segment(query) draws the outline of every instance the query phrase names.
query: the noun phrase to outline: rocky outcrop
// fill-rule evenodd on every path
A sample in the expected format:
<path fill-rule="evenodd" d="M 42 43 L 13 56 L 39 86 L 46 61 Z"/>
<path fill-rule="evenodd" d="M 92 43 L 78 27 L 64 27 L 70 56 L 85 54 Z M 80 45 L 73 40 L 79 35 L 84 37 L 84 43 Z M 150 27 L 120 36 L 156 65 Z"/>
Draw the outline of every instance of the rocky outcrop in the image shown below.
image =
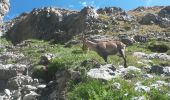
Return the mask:
<path fill-rule="evenodd" d="M 140 23 L 144 25 L 157 24 L 160 22 L 160 18 L 156 15 L 149 13 L 145 15 L 140 22 Z"/>
<path fill-rule="evenodd" d="M 65 38 L 67 37 L 63 31 L 62 31 L 61 27 L 61 23 L 65 18 L 66 17 L 77 12 L 73 11 L 70 11 L 63 9 L 47 7 L 46 8 L 40 9 L 34 9 L 34 10 L 29 13 L 31 14 L 25 15 L 24 20 L 20 20 L 19 22 L 14 23 L 13 27 L 7 32 L 7 37 L 12 40 L 13 43 L 15 44 L 21 42 L 21 41 L 26 39 L 33 38 L 40 39 L 49 40 L 55 37 L 56 38 L 58 39 L 58 42 L 61 36 L 63 41 L 64 41 L 64 36 Z"/>
<path fill-rule="evenodd" d="M 133 75 L 129 77 L 129 75 L 132 71 L 135 72 L 140 73 L 141 71 L 140 69 L 133 66 L 129 66 L 126 68 L 121 67 L 123 66 L 119 66 L 119 68 L 116 68 L 111 65 L 112 64 L 107 64 L 105 65 L 101 65 L 100 67 L 96 68 L 90 69 L 87 73 L 88 76 L 95 79 L 106 80 L 110 80 L 117 77 L 121 77 L 119 76 L 126 78 L 128 77 L 129 78 L 135 77 L 135 74 L 133 77 Z"/>
<path fill-rule="evenodd" d="M 9 0 L 0 0 L 0 35 L 1 37 L 3 33 L 2 32 L 3 28 L 4 30 L 3 23 L 3 19 L 6 14 L 9 10 L 10 5 Z"/>
<path fill-rule="evenodd" d="M 133 56 L 138 58 L 145 59 L 159 59 L 167 61 L 170 61 L 170 55 L 168 55 L 165 53 L 156 53 L 150 54 L 146 54 L 142 52 L 134 52 Z"/>
<path fill-rule="evenodd" d="M 166 18 L 170 19 L 170 6 L 167 6 L 163 8 L 163 10 L 162 8 L 158 14 L 160 17 Z"/>
<path fill-rule="evenodd" d="M 123 11 L 124 10 L 119 7 L 104 7 L 106 8 L 101 8 L 96 11 L 100 14 L 115 14 L 123 12 Z"/>

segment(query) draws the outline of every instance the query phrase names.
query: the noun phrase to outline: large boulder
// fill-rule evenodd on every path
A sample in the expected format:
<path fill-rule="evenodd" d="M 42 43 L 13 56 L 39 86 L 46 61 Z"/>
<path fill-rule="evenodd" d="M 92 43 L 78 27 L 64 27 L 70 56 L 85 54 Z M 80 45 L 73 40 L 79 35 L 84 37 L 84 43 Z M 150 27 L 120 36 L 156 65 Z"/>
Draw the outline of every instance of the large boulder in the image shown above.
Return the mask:
<path fill-rule="evenodd" d="M 10 5 L 9 0 L 0 0 L 0 36 L 2 36 L 2 32 L 1 32 L 3 29 L 3 19 L 6 14 L 9 10 Z"/>
<path fill-rule="evenodd" d="M 162 8 L 158 14 L 159 16 L 165 18 L 169 18 L 170 20 L 170 6 L 167 6 L 163 8 L 163 10 Z"/>
<path fill-rule="evenodd" d="M 162 18 L 159 24 L 159 26 L 163 28 L 167 28 L 170 27 L 170 19 L 166 18 Z"/>
<path fill-rule="evenodd" d="M 66 40 L 71 37 L 67 35 L 66 35 L 64 31 L 62 31 L 62 24 L 64 19 L 69 16 L 69 17 L 73 14 L 78 12 L 74 11 L 71 11 L 63 9 L 48 7 L 44 7 L 46 8 L 35 9 L 28 14 L 24 14 L 24 18 L 23 15 L 23 14 L 19 17 L 23 17 L 23 19 L 18 21 L 14 23 L 13 27 L 10 28 L 8 32 L 7 30 L 7 37 L 15 44 L 19 43 L 24 40 L 31 38 L 42 39 L 47 40 L 54 39 L 58 41 L 62 41 Z"/>
<path fill-rule="evenodd" d="M 93 7 L 89 7 L 88 5 L 88 7 L 84 7 L 80 12 L 82 16 L 86 17 L 87 20 L 93 18 L 97 19 L 98 17 L 98 15 L 96 11 Z"/>
<path fill-rule="evenodd" d="M 162 18 L 160 24 L 159 22 L 160 27 L 166 28 L 170 26 L 170 6 L 167 6 L 163 8 L 163 10 L 162 8 L 158 14 L 158 16 L 160 16 Z"/>
<path fill-rule="evenodd" d="M 4 65 L 0 64 L 0 80 L 8 80 L 8 79 L 18 75 L 24 74 L 26 72 L 26 68 L 27 66 L 26 65 L 16 64 L 12 65 L 14 64 L 10 64 Z"/>
<path fill-rule="evenodd" d="M 25 85 L 31 85 L 33 83 L 33 79 L 29 76 L 19 75 L 15 77 L 13 77 L 9 79 L 7 84 L 8 88 L 13 89 L 17 89 Z"/>
<path fill-rule="evenodd" d="M 149 13 L 145 15 L 140 22 L 140 23 L 144 25 L 157 24 L 159 23 L 160 19 L 157 15 Z"/>
<path fill-rule="evenodd" d="M 100 14 L 115 14 L 123 12 L 123 11 L 124 10 L 119 7 L 104 7 L 106 8 L 101 8 L 96 11 Z"/>

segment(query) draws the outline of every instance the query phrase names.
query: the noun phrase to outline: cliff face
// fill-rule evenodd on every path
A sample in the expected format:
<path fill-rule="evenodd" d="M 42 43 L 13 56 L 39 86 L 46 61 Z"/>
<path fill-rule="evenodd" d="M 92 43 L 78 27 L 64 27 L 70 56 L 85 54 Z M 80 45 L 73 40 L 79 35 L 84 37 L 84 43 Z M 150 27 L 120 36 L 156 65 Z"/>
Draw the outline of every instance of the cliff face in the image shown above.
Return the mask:
<path fill-rule="evenodd" d="M 60 43 L 64 43 L 71 39 L 74 36 L 82 33 L 87 35 L 90 34 L 98 34 L 105 35 L 105 34 L 113 36 L 119 34 L 128 34 L 126 33 L 135 34 L 145 34 L 151 32 L 157 33 L 158 32 L 168 32 L 169 22 L 169 11 L 169 7 L 157 6 L 155 7 L 139 7 L 133 10 L 128 11 L 124 11 L 124 10 L 118 7 L 109 7 L 101 8 L 97 10 L 92 7 L 86 7 L 84 8 L 80 11 L 73 11 L 64 9 L 48 7 L 45 8 L 35 9 L 29 13 L 24 13 L 12 20 L 7 23 L 8 30 L 7 33 L 7 37 L 15 44 L 19 43 L 22 41 L 30 38 L 48 40 L 52 40 L 55 42 Z"/>
<path fill-rule="evenodd" d="M 0 37 L 2 35 L 3 25 L 3 19 L 6 14 L 9 10 L 10 5 L 9 0 L 0 0 Z"/>

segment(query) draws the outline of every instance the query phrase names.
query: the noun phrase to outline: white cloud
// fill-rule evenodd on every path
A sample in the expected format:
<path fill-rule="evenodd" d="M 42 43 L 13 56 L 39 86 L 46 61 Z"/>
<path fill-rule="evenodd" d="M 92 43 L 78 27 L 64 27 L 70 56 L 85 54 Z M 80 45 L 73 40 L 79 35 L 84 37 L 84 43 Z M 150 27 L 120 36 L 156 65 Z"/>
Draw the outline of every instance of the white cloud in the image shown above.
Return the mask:
<path fill-rule="evenodd" d="M 87 2 L 82 2 L 82 6 L 85 6 L 83 7 L 87 6 Z"/>
<path fill-rule="evenodd" d="M 70 5 L 67 7 L 72 8 L 74 7 L 74 5 Z"/>

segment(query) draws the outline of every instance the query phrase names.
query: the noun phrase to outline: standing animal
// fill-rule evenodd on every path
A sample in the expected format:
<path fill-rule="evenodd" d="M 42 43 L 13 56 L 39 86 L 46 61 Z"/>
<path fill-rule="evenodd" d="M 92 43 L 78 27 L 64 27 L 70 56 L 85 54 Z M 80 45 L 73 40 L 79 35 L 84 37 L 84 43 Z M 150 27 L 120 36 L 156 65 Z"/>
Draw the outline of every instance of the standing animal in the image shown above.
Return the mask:
<path fill-rule="evenodd" d="M 83 39 L 83 48 L 82 46 L 83 51 L 92 50 L 98 53 L 98 55 L 102 57 L 107 64 L 107 57 L 110 55 L 114 55 L 118 53 L 120 54 L 124 61 L 124 65 L 125 69 L 127 67 L 127 63 L 126 59 L 125 50 L 126 45 L 124 44 L 120 41 L 116 40 L 100 41 L 96 43 L 91 41 L 84 38 Z"/>

